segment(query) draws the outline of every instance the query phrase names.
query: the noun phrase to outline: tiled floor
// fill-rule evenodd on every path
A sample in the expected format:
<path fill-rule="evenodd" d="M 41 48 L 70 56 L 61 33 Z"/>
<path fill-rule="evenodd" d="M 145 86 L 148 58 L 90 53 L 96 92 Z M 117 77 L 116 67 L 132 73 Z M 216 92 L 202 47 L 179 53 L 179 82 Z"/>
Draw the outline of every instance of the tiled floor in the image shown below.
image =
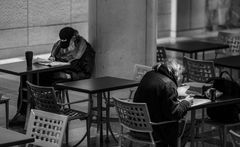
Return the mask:
<path fill-rule="evenodd" d="M 18 77 L 14 76 L 4 75 L 0 75 L 0 91 L 5 94 L 11 98 L 10 103 L 10 118 L 12 118 L 16 111 L 17 97 L 18 92 L 17 91 L 19 84 Z M 69 133 L 70 145 L 76 144 L 75 143 L 81 138 L 85 132 L 85 121 L 81 121 L 81 122 L 78 120 L 74 121 L 70 124 L 70 135 Z M 71 100 L 83 98 L 85 98 L 88 96 L 85 94 L 70 91 L 70 94 Z M 5 110 L 3 106 L 0 106 L 0 112 L 1 110 L 0 117 L 0 126 L 5 126 Z M 128 92 L 128 90 L 120 90 L 122 91 L 117 91 L 113 93 L 114 97 L 123 97 L 127 96 Z M 91 129 L 91 133 L 92 137 L 91 142 L 91 146 L 95 147 L 95 139 L 94 137 L 96 133 L 96 128 L 94 124 Z M 114 134 L 117 135 L 119 131 L 119 123 L 117 122 L 113 122 L 111 123 Z M 104 144 L 104 146 L 108 146 L 110 147 L 117 146 L 117 143 L 113 140 L 111 136 L 110 137 L 110 143 L 108 144 Z M 16 126 L 16 127 L 9 128 L 17 131 L 24 133 L 24 131 L 22 127 Z M 87 105 L 74 105 L 74 108 L 79 109 L 87 109 Z M 116 114 L 115 109 L 111 108 L 111 116 L 112 118 L 116 118 Z M 86 147 L 86 140 L 78 146 L 79 147 Z M 214 145 L 206 144 L 205 142 L 205 147 L 214 147 Z M 137 145 L 135 144 L 134 146 L 138 147 L 143 145 Z M 187 147 L 190 145 L 188 144 L 185 146 Z"/>

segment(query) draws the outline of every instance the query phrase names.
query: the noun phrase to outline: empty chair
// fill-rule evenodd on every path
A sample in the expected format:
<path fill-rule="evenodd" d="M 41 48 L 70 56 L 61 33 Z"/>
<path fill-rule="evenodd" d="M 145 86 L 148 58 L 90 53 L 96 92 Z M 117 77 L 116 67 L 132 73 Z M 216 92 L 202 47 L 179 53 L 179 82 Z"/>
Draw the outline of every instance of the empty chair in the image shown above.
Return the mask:
<path fill-rule="evenodd" d="M 198 82 L 203 83 L 207 82 L 210 78 L 212 78 L 216 76 L 215 71 L 215 69 L 213 61 L 198 60 L 186 57 L 185 58 L 184 56 L 183 61 L 185 67 L 187 79 L 187 82 Z"/>
<path fill-rule="evenodd" d="M 240 134 L 233 130 L 229 130 L 229 133 L 231 137 L 231 140 L 233 147 L 240 147 Z"/>
<path fill-rule="evenodd" d="M 31 109 L 29 120 L 28 122 L 26 135 L 27 135 L 34 138 L 36 140 L 32 143 L 30 144 L 35 145 L 43 147 L 61 147 L 62 145 L 63 136 L 64 134 L 68 119 L 68 117 L 64 115 L 60 115 L 55 113 L 52 113 L 44 111 L 39 110 Z"/>
<path fill-rule="evenodd" d="M 86 120 L 86 132 L 82 138 L 77 144 L 81 143 L 87 135 L 87 142 L 89 146 L 90 132 L 90 124 L 89 126 L 91 107 L 92 109 L 92 103 L 90 99 L 86 99 L 72 102 L 68 103 L 62 103 L 58 101 L 54 88 L 52 87 L 38 86 L 31 83 L 27 81 L 27 86 L 31 96 L 33 100 L 33 102 L 35 109 L 37 109 L 54 113 L 66 115 L 68 116 L 68 122 L 72 121 L 73 120 Z M 87 112 L 80 111 L 73 109 L 72 109 L 65 107 L 72 104 L 81 103 L 83 102 L 88 102 L 88 108 Z M 68 125 L 67 123 L 66 136 L 66 143 L 68 146 L 68 135 L 69 129 L 68 130 Z"/>
<path fill-rule="evenodd" d="M 157 63 L 162 62 L 164 62 L 166 59 L 167 58 L 165 48 L 163 47 L 157 47 L 156 57 L 156 61 Z"/>
<path fill-rule="evenodd" d="M 110 117 L 110 108 L 115 106 L 114 105 L 112 98 L 110 98 L 110 92 L 105 92 L 104 94 L 103 92 L 103 97 L 105 100 L 106 104 L 106 108 L 103 108 L 104 111 L 106 111 L 106 131 L 108 136 L 108 130 L 109 130 L 113 137 L 116 142 L 117 140 L 114 135 L 111 128 L 109 120 L 110 120 L 109 115 Z M 152 67 L 144 65 L 139 64 L 135 64 L 134 66 L 133 75 L 133 80 L 140 81 L 146 72 L 150 71 L 151 69 L 152 71 Z M 132 97 L 136 89 L 137 88 L 131 88 L 130 91 L 128 98 L 121 98 L 122 100 L 131 101 L 132 99 Z"/>
<path fill-rule="evenodd" d="M 226 56 L 239 55 L 240 53 L 240 34 L 235 33 L 223 32 L 219 32 L 218 35 L 218 39 L 225 44 L 229 45 L 229 48 L 221 50 L 216 50 L 215 53 L 215 57 L 216 59 L 219 55 Z"/>
<path fill-rule="evenodd" d="M 171 121 L 155 122 L 151 122 L 150 116 L 148 111 L 147 104 L 145 103 L 137 103 L 125 101 L 115 98 L 113 98 L 116 110 L 119 117 L 120 125 L 121 129 L 120 127 L 119 146 L 125 145 L 124 144 L 123 139 L 127 139 L 128 141 L 141 143 L 148 144 L 155 146 L 157 145 L 155 144 L 161 142 L 161 140 L 158 140 L 154 139 L 153 134 L 153 130 L 152 126 L 155 125 L 164 125 L 179 122 L 176 120 Z M 146 133 L 148 134 L 147 138 L 138 138 L 133 135 L 130 131 L 134 131 L 140 133 Z M 178 147 L 181 143 L 180 140 L 182 133 L 180 133 L 180 135 L 178 139 Z M 183 131 L 185 127 L 183 127 L 182 130 Z"/>
<path fill-rule="evenodd" d="M 133 73 L 133 80 L 140 81 L 141 81 L 142 78 L 147 72 L 152 70 L 152 67 L 150 66 L 143 65 L 139 64 L 135 64 L 134 66 Z M 136 88 L 132 88 L 130 89 L 129 100 L 131 100 L 133 96 L 135 91 L 136 91 Z"/>

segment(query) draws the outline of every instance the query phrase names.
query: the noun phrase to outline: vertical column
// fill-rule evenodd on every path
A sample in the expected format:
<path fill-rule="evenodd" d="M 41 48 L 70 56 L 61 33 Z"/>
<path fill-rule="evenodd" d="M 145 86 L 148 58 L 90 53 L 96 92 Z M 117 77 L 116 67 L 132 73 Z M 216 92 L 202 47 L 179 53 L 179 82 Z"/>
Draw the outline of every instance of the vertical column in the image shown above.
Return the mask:
<path fill-rule="evenodd" d="M 157 28 L 158 18 L 157 20 L 158 5 L 157 0 L 147 0 L 147 8 L 146 14 L 147 18 L 146 29 L 146 62 L 145 60 L 146 65 L 152 66 L 152 65 L 156 63 L 156 48 L 157 32 Z"/>
<path fill-rule="evenodd" d="M 90 0 L 89 3 L 89 40 L 91 44 L 92 44 L 96 51 L 96 58 L 95 75 L 100 76 L 107 75 L 120 77 L 131 78 L 133 68 L 135 63 L 142 64 L 146 64 L 151 65 L 153 61 L 154 56 L 154 52 L 156 48 L 156 5 L 156 0 L 106 0 L 102 1 L 96 0 Z"/>

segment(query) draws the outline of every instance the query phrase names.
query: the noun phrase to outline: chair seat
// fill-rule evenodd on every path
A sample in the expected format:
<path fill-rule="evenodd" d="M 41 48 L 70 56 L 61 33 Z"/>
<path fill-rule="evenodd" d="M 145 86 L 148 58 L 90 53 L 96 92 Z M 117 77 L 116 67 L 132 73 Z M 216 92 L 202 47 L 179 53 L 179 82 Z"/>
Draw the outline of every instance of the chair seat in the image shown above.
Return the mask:
<path fill-rule="evenodd" d="M 147 143 L 152 144 L 151 138 L 150 138 L 149 134 L 145 133 L 138 133 L 130 132 L 126 132 L 122 134 L 124 136 L 122 137 L 128 138 L 128 139 L 133 141 L 136 142 L 143 143 Z M 163 142 L 159 139 L 155 139 L 157 140 L 154 140 L 155 143 Z"/>
<path fill-rule="evenodd" d="M 88 115 L 87 113 L 80 111 L 79 111 L 72 109 L 67 108 L 63 109 L 61 113 L 68 116 L 68 119 L 71 120 L 78 119 L 83 120 L 87 119 Z"/>

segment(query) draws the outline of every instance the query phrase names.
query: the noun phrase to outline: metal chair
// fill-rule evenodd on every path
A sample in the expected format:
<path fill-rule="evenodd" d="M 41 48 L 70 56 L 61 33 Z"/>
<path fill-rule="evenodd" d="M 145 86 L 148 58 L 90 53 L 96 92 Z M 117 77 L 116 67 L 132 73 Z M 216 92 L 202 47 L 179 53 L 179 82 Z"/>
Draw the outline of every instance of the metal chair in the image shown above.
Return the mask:
<path fill-rule="evenodd" d="M 87 138 L 87 142 L 89 146 L 90 140 L 90 127 L 91 115 L 92 101 L 90 98 L 88 99 L 81 100 L 68 103 L 63 103 L 57 99 L 55 91 L 56 90 L 52 87 L 38 86 L 33 84 L 28 81 L 27 80 L 27 84 L 28 90 L 30 93 L 35 108 L 41 110 L 59 114 L 67 115 L 68 117 L 68 122 L 79 119 L 80 121 L 82 120 L 86 120 L 86 126 L 87 130 L 85 134 L 82 138 L 76 145 L 80 144 L 85 138 L 86 136 Z M 79 103 L 83 103 L 84 102 L 88 102 L 88 112 L 84 112 L 68 108 L 66 106 L 73 104 Z M 68 130 L 68 125 L 67 123 L 66 136 L 66 143 L 68 146 L 68 135 L 69 129 Z"/>
<path fill-rule="evenodd" d="M 122 139 L 126 139 L 130 141 L 135 142 L 153 145 L 154 147 L 158 143 L 162 141 L 160 140 L 155 140 L 153 136 L 153 130 L 152 126 L 155 125 L 163 125 L 167 124 L 176 123 L 179 121 L 175 120 L 171 121 L 155 122 L 151 122 L 150 116 L 148 111 L 147 104 L 145 103 L 138 103 L 123 101 L 119 99 L 115 98 L 113 98 L 116 110 L 118 114 L 121 128 L 120 131 L 119 142 L 119 146 L 122 146 L 124 142 L 123 143 Z M 146 133 L 149 135 L 148 138 L 144 139 L 140 139 L 132 135 L 130 131 L 133 131 L 141 133 Z M 183 133 L 181 133 L 180 134 L 178 138 L 178 146 L 182 145 L 180 140 Z M 185 124 L 181 131 L 182 132 L 185 128 Z"/>
<path fill-rule="evenodd" d="M 191 87 L 195 87 L 190 90 L 194 90 L 193 89 L 201 93 L 203 92 L 201 91 L 203 86 L 209 86 L 212 84 L 206 84 L 206 82 L 210 79 L 214 77 L 216 77 L 214 63 L 213 65 L 213 61 L 209 61 L 197 60 L 185 57 L 184 58 L 184 62 L 187 73 L 187 79 L 189 82 L 185 83 Z M 221 146 L 222 146 L 226 147 L 226 138 L 227 130 L 231 127 L 240 125 L 240 123 L 224 123 L 218 122 L 214 120 L 208 119 L 210 118 L 205 117 L 205 110 L 202 110 L 202 119 L 200 123 L 198 125 L 197 123 L 196 129 L 198 129 L 202 126 L 203 123 L 213 126 L 217 127 L 219 134 Z M 199 134 L 199 130 L 195 131 Z M 202 127 L 202 132 L 204 131 Z"/>
<path fill-rule="evenodd" d="M 202 90 L 204 86 L 211 86 L 211 84 L 207 83 L 206 82 L 211 79 L 211 78 L 216 77 L 214 64 L 213 61 L 207 61 L 194 59 L 186 57 L 183 57 L 183 62 L 185 69 L 186 77 L 186 81 L 183 83 L 190 86 L 189 90 L 197 93 L 202 94 Z M 200 129 L 202 133 L 204 129 L 203 127 L 205 116 L 205 109 L 202 109 L 202 118 L 197 118 L 195 126 L 195 132 L 198 133 L 194 136 L 200 136 Z M 198 141 L 202 141 L 202 146 L 203 144 L 203 140 L 204 138 L 200 139 L 196 139 L 196 143 Z"/>
<path fill-rule="evenodd" d="M 68 117 L 64 115 L 60 115 L 55 113 L 52 113 L 44 111 L 33 109 L 31 109 L 29 120 L 28 122 L 26 135 L 27 135 L 34 138 L 36 140 L 30 145 L 33 145 L 45 147 L 61 147 L 63 138 L 67 123 L 68 119 Z"/>
<path fill-rule="evenodd" d="M 150 66 L 148 66 L 140 64 L 136 64 L 134 65 L 133 74 L 133 80 L 140 81 L 141 81 L 142 78 L 147 72 L 152 70 L 152 67 Z M 136 91 L 136 88 L 131 88 L 130 91 L 129 98 L 127 99 L 131 100 L 133 96 L 135 91 Z"/>
<path fill-rule="evenodd" d="M 162 62 L 164 62 L 167 58 L 166 52 L 164 47 L 157 47 L 156 57 L 156 61 L 157 63 Z"/>
<path fill-rule="evenodd" d="M 231 137 L 231 140 L 233 147 L 240 147 L 240 134 L 233 130 L 229 130 L 229 133 Z"/>
<path fill-rule="evenodd" d="M 215 57 L 216 59 L 218 55 L 228 56 L 239 55 L 240 53 L 240 34 L 235 33 L 223 32 L 219 32 L 218 35 L 218 39 L 225 44 L 229 45 L 229 48 L 221 50 L 216 50 L 215 53 Z"/>
<path fill-rule="evenodd" d="M 208 81 L 209 79 L 214 77 L 216 76 L 215 71 L 215 69 L 213 61 L 198 60 L 186 57 L 185 58 L 184 56 L 183 61 L 187 75 L 187 82 L 191 82 L 191 81 L 204 83 Z"/>
<path fill-rule="evenodd" d="M 117 139 L 115 137 L 113 132 L 111 128 L 110 121 L 110 108 L 114 107 L 114 103 L 112 98 L 110 98 L 110 92 L 105 92 L 104 94 L 103 92 L 103 97 L 105 101 L 106 107 L 103 107 L 102 110 L 105 111 L 106 111 L 106 133 L 108 137 L 108 130 L 109 130 L 114 140 L 117 142 Z M 145 73 L 153 69 L 152 68 L 152 67 L 144 65 L 138 64 L 136 64 L 134 65 L 133 80 L 140 81 Z M 131 88 L 130 90 L 129 97 L 127 98 L 122 98 L 122 100 L 129 101 L 133 100 L 132 99 L 132 97 L 136 89 L 137 88 Z M 112 119 L 112 121 L 116 121 L 114 120 Z M 108 141 L 108 140 L 109 139 L 105 140 Z"/>

